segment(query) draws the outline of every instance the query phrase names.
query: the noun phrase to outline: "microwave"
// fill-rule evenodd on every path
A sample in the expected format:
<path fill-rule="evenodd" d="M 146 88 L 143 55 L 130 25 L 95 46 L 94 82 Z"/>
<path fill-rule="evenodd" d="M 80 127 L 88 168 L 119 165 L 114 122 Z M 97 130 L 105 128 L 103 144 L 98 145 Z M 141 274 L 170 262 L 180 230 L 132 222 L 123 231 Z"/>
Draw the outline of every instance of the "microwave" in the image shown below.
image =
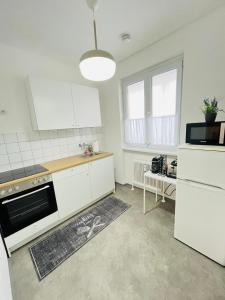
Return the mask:
<path fill-rule="evenodd" d="M 225 121 L 223 122 L 216 122 L 208 124 L 209 123 L 190 123 L 186 125 L 186 143 L 201 145 L 220 145 L 225 146 Z"/>

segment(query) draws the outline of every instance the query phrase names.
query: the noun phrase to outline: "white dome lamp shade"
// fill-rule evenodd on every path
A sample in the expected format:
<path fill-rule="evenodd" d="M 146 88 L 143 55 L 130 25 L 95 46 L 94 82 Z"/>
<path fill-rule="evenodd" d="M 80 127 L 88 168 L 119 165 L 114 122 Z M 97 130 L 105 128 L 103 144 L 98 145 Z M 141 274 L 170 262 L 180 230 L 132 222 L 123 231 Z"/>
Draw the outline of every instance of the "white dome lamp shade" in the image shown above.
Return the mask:
<path fill-rule="evenodd" d="M 96 49 L 97 50 L 91 50 L 83 54 L 80 60 L 80 70 L 82 75 L 87 79 L 94 81 L 102 81 L 110 79 L 115 73 L 116 68 L 116 64 L 111 54 L 105 51 Z"/>
<path fill-rule="evenodd" d="M 97 46 L 97 41 L 96 26 L 95 19 L 93 19 L 94 31 L 95 44 L 95 48 L 94 50 L 90 50 L 85 53 L 81 56 L 80 63 L 79 65 L 82 76 L 87 79 L 93 81 L 104 81 L 109 79 L 113 77 L 115 73 L 116 68 L 116 64 L 112 55 L 109 53 L 103 50 L 98 49 Z M 94 17 L 94 12 L 96 8 L 97 2 L 96 0 L 87 0 L 88 5 L 93 11 L 93 15 Z"/>

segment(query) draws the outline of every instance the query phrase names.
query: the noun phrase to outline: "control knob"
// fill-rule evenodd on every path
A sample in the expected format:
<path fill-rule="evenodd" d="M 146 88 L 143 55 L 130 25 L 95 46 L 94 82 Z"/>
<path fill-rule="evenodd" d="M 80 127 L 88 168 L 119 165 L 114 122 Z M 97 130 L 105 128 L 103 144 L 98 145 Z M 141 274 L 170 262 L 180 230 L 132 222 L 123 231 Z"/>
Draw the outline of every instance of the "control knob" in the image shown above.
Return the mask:
<path fill-rule="evenodd" d="M 32 185 L 36 185 L 38 182 L 36 178 L 32 183 L 34 184 Z"/>
<path fill-rule="evenodd" d="M 6 191 L 5 190 L 1 190 L 0 195 L 3 196 L 5 195 Z"/>
<path fill-rule="evenodd" d="M 11 187 L 8 189 L 8 193 L 11 193 L 13 190 Z"/>
<path fill-rule="evenodd" d="M 18 184 L 16 187 L 15 185 L 15 189 L 17 192 L 20 188 L 20 186 Z"/>

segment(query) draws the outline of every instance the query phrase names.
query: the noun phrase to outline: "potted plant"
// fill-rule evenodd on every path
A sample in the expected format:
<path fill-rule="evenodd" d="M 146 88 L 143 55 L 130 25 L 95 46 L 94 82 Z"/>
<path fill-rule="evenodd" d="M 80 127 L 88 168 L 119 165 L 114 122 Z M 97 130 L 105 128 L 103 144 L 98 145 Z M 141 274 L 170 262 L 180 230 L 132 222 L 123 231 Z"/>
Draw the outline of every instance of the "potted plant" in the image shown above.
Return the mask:
<path fill-rule="evenodd" d="M 205 118 L 206 123 L 211 123 L 215 122 L 216 117 L 218 112 L 223 110 L 218 108 L 218 102 L 215 97 L 214 98 L 210 100 L 209 98 L 203 100 L 203 105 L 202 110 L 203 114 L 204 112 Z"/>

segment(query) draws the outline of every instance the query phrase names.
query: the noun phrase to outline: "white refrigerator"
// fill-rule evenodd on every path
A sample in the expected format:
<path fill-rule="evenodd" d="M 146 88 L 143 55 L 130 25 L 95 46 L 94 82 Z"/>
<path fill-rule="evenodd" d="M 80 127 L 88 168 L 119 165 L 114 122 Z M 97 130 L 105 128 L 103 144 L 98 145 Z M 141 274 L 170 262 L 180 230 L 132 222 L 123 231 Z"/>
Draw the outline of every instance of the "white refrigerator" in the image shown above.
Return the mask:
<path fill-rule="evenodd" d="M 225 265 L 225 147 L 215 146 L 197 146 L 185 145 L 178 148 L 178 159 L 177 186 L 176 199 L 175 220 L 174 237 L 196 250 L 222 265 Z"/>

